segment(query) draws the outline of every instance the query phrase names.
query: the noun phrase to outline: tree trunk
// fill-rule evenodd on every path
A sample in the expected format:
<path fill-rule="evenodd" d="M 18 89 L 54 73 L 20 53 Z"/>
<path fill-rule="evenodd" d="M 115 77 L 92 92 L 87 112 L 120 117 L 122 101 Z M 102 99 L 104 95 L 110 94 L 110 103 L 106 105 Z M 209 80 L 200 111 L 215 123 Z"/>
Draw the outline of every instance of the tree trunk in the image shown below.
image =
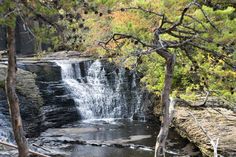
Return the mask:
<path fill-rule="evenodd" d="M 6 87 L 6 93 L 9 106 L 12 124 L 15 140 L 17 144 L 19 153 L 19 157 L 26 157 L 29 155 L 29 151 L 26 139 L 24 135 L 24 133 L 22 123 L 19 106 L 19 101 L 16 92 L 16 64 L 15 45 L 15 32 L 14 28 L 9 26 L 7 31 L 8 45 L 8 68 L 7 73 L 6 84 L 5 89 Z"/>
<path fill-rule="evenodd" d="M 163 118 L 161 122 L 161 128 L 157 137 L 157 139 L 155 149 L 155 157 L 158 157 L 165 156 L 165 145 L 168 134 L 169 128 L 172 118 L 172 114 L 169 109 L 170 105 L 170 95 L 172 83 L 174 68 L 175 60 L 175 56 L 169 53 L 167 58 L 165 55 L 166 62 L 165 79 L 164 84 L 164 88 L 162 92 L 161 98 L 161 102 L 162 114 Z"/>

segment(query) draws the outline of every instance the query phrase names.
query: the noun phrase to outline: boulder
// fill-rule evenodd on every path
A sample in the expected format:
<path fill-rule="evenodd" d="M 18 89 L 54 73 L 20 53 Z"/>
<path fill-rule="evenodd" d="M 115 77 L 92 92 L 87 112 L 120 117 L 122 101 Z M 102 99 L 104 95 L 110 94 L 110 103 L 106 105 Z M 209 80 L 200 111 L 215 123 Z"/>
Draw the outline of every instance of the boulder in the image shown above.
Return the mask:
<path fill-rule="evenodd" d="M 231 110 L 225 108 L 217 107 L 204 107 L 194 108 L 186 106 L 177 106 L 175 112 L 174 118 L 172 122 L 178 132 L 184 137 L 188 139 L 197 146 L 199 147 L 204 156 L 213 156 L 213 148 L 209 140 L 204 132 L 201 128 L 202 126 L 206 130 L 207 134 L 213 139 L 219 138 L 218 154 L 225 156 L 230 157 L 236 156 L 236 117 L 235 113 Z M 191 112 L 197 120 L 201 126 L 199 126 L 189 112 Z"/>
<path fill-rule="evenodd" d="M 23 125 L 26 132 L 26 135 L 30 137 L 31 136 L 37 135 L 39 134 L 38 129 L 40 122 L 41 117 L 40 116 L 40 108 L 43 104 L 43 100 L 40 95 L 39 89 L 36 85 L 35 80 L 36 75 L 35 75 L 30 72 L 21 69 L 17 69 L 17 83 L 16 90 L 19 98 L 20 104 L 21 115 L 23 120 Z M 1 89 L 1 95 L 0 100 L 1 106 L 5 106 L 3 107 L 6 109 L 1 111 L 2 114 L 7 115 L 7 119 L 9 119 L 9 114 L 6 96 L 4 90 L 4 85 L 6 74 L 7 66 L 1 64 L 0 67 L 0 82 L 2 82 Z"/>

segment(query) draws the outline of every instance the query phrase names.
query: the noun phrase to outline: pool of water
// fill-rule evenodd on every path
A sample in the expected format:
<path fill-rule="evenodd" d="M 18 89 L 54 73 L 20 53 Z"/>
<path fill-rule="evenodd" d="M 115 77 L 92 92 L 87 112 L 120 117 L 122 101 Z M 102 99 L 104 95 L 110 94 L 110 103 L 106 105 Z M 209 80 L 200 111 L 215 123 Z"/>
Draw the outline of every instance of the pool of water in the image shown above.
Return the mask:
<path fill-rule="evenodd" d="M 33 143 L 39 146 L 38 149 L 45 148 L 49 153 L 49 151 L 55 155 L 53 156 L 90 157 L 154 157 L 154 151 L 155 141 L 159 130 L 159 126 L 158 122 L 133 121 L 129 119 L 97 119 L 95 120 L 91 120 L 81 121 L 74 123 L 69 124 L 62 127 L 58 128 L 49 129 L 41 134 L 41 136 L 36 139 L 31 140 Z M 169 135 L 167 142 L 167 148 L 168 152 L 167 156 L 184 155 L 191 155 L 193 156 L 197 154 L 199 155 L 197 149 L 185 139 L 181 138 L 175 131 L 171 129 Z"/>

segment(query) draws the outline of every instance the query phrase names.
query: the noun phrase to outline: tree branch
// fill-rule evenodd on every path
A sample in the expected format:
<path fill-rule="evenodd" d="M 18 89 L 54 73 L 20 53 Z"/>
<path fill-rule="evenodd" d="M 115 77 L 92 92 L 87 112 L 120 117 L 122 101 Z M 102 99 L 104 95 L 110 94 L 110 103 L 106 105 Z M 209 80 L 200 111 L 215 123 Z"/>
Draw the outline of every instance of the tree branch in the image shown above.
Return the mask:
<path fill-rule="evenodd" d="M 42 20 L 55 28 L 56 28 L 57 32 L 60 33 L 61 33 L 62 30 L 60 26 L 54 22 L 53 22 L 46 17 L 39 13 L 32 7 L 31 7 L 27 1 L 28 0 L 21 0 L 22 4 L 38 18 Z"/>
<path fill-rule="evenodd" d="M 212 23 L 210 19 L 207 15 L 205 11 L 202 9 L 201 5 L 196 2 L 193 2 L 194 4 L 195 5 L 200 9 L 206 19 L 215 30 L 220 33 L 220 30 Z"/>
<path fill-rule="evenodd" d="M 214 157 L 218 157 L 217 148 L 218 146 L 219 138 L 216 138 L 215 140 L 210 137 L 208 133 L 205 129 L 204 127 L 203 129 L 203 127 L 197 119 L 193 114 L 194 113 L 189 112 L 189 113 L 193 118 L 198 126 L 199 128 L 200 126 L 200 128 L 209 140 L 211 145 L 212 145 L 214 152 Z"/>
<path fill-rule="evenodd" d="M 0 144 L 10 147 L 17 149 L 19 148 L 17 146 L 6 142 L 0 141 Z M 30 150 L 29 151 L 30 153 L 37 156 L 42 157 L 50 157 L 48 156 L 43 154 Z"/>
<path fill-rule="evenodd" d="M 145 46 L 147 47 L 151 47 L 152 48 L 157 46 L 155 45 L 154 45 L 146 43 L 140 39 L 134 36 L 126 34 L 118 33 L 114 33 L 108 40 L 104 42 L 102 41 L 98 42 L 99 46 L 100 44 L 104 44 L 105 46 L 109 44 L 112 40 L 115 41 L 117 41 L 123 39 L 133 39 Z"/>
<path fill-rule="evenodd" d="M 160 13 L 159 13 L 149 10 L 147 10 L 141 7 L 128 7 L 126 8 L 122 8 L 118 11 L 122 10 L 120 11 L 133 10 L 137 10 L 147 13 L 152 14 L 157 16 L 162 17 L 165 15 Z"/>

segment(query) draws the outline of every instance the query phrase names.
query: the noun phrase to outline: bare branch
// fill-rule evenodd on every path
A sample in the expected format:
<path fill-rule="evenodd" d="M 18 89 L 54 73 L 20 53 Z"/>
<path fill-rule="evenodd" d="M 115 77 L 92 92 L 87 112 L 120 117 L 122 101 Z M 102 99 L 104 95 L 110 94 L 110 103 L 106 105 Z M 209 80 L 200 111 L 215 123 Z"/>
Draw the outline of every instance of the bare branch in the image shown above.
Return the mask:
<path fill-rule="evenodd" d="M 165 16 L 164 15 L 160 13 L 155 12 L 150 10 L 147 10 L 141 7 L 129 7 L 125 8 L 121 8 L 120 10 L 117 10 L 118 11 L 122 10 L 120 11 L 132 10 L 136 10 L 151 14 L 161 17 Z M 113 10 L 115 11 L 116 11 L 116 10 Z"/>
<path fill-rule="evenodd" d="M 156 45 L 150 44 L 145 42 L 138 38 L 131 35 L 119 33 L 114 33 L 108 40 L 104 42 L 101 41 L 97 44 L 101 45 L 100 44 L 108 45 L 113 39 L 113 41 L 117 41 L 123 39 L 133 39 L 145 46 L 148 47 L 152 47 L 150 48 L 156 47 Z"/>
<path fill-rule="evenodd" d="M 192 19 L 196 22 L 200 24 L 205 30 L 207 30 L 206 26 L 199 20 L 196 18 L 188 14 L 186 14 L 186 16 Z"/>
<path fill-rule="evenodd" d="M 56 27 L 57 32 L 60 33 L 61 33 L 62 29 L 61 28 L 57 23 L 53 22 L 46 17 L 39 13 L 32 7 L 31 7 L 27 1 L 28 0 L 21 0 L 22 4 L 38 18 L 42 20 L 48 24 L 54 27 L 55 29 Z"/>
<path fill-rule="evenodd" d="M 165 30 L 164 32 L 170 32 L 171 31 L 178 26 L 181 25 L 184 19 L 184 17 L 189 8 L 193 5 L 195 4 L 192 2 L 188 4 L 183 10 L 181 14 L 181 16 L 178 22 L 174 23 L 171 27 Z"/>
<path fill-rule="evenodd" d="M 216 31 L 220 32 L 220 30 L 212 23 L 210 19 L 207 15 L 205 11 L 203 9 L 201 5 L 196 2 L 194 2 L 194 6 L 195 4 L 201 11 L 206 19 L 210 24 Z"/>
<path fill-rule="evenodd" d="M 220 32 L 217 28 L 211 21 L 205 12 L 202 8 L 200 4 L 199 4 L 195 1 L 190 3 L 183 9 L 183 10 L 180 17 L 179 21 L 175 22 L 170 28 L 166 29 L 162 32 L 162 34 L 165 33 L 173 31 L 175 28 L 181 25 L 182 25 L 183 21 L 185 16 L 187 16 L 191 18 L 202 25 L 205 29 L 206 28 L 200 21 L 195 18 L 191 16 L 186 14 L 187 12 L 190 8 L 191 7 L 194 5 L 198 7 L 201 11 L 203 14 L 205 18 L 210 24 L 213 28 L 219 32 Z"/>
<path fill-rule="evenodd" d="M 35 38 L 36 38 L 35 34 L 32 32 L 30 28 L 27 24 L 19 11 L 18 9 L 19 18 L 20 17 L 24 25 L 25 26 L 27 27 L 25 27 L 31 35 Z"/>
<path fill-rule="evenodd" d="M 16 12 L 16 8 L 14 8 L 14 9 L 4 15 L 4 18 L 6 18 L 12 14 Z"/>
<path fill-rule="evenodd" d="M 199 49 L 200 49 L 213 55 L 214 57 L 222 59 L 224 62 L 232 68 L 236 65 L 234 65 L 230 62 L 226 60 L 231 58 L 229 58 L 229 57 L 218 52 L 214 50 L 210 49 L 207 48 L 198 44 L 193 42 L 189 42 L 188 44 Z"/>
<path fill-rule="evenodd" d="M 200 126 L 200 128 L 209 140 L 211 145 L 213 146 L 214 153 L 214 157 L 218 157 L 217 151 L 219 139 L 220 138 L 216 138 L 216 140 L 212 139 L 209 135 L 208 133 L 203 127 L 197 119 L 193 114 L 194 113 L 189 112 L 189 114 L 193 117 L 195 121 L 198 126 L 199 128 Z"/>

